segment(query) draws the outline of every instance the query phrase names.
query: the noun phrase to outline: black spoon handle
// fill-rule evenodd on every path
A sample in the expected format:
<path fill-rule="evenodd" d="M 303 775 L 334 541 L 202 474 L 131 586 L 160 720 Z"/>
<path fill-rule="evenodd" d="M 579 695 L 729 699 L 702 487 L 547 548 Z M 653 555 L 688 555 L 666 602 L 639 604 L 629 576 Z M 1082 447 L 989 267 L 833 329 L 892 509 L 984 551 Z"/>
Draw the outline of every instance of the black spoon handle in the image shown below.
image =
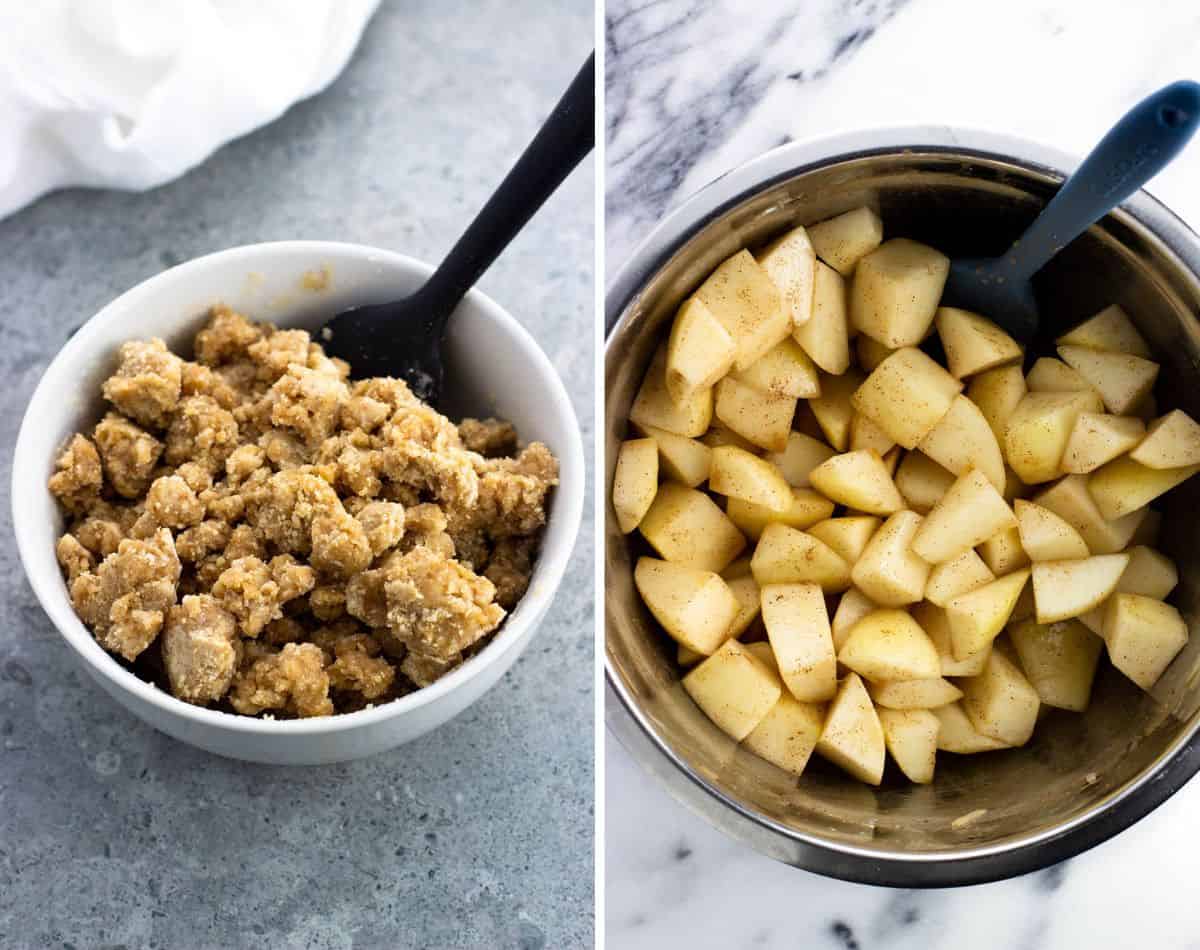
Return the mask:
<path fill-rule="evenodd" d="M 427 309 L 430 323 L 440 337 L 442 326 L 462 298 L 565 178 L 595 146 L 595 70 L 593 53 L 588 59 L 533 140 L 501 184 L 418 294 Z"/>

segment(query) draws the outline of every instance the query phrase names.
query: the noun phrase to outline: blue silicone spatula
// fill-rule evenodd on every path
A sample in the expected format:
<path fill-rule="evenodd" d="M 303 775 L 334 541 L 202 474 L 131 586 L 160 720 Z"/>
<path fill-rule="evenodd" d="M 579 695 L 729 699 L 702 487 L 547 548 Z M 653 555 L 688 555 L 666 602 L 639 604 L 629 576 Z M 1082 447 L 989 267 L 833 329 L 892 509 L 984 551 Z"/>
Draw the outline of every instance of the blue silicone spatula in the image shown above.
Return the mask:
<path fill-rule="evenodd" d="M 953 260 L 943 299 L 948 304 L 976 311 L 994 320 L 1018 340 L 1027 341 L 1033 338 L 1040 318 L 1030 279 L 1063 248 L 1158 173 L 1182 150 L 1200 125 L 1200 84 L 1185 79 L 1164 87 L 1137 104 L 1106 135 L 1056 193 L 1036 219 L 1003 257 Z"/>

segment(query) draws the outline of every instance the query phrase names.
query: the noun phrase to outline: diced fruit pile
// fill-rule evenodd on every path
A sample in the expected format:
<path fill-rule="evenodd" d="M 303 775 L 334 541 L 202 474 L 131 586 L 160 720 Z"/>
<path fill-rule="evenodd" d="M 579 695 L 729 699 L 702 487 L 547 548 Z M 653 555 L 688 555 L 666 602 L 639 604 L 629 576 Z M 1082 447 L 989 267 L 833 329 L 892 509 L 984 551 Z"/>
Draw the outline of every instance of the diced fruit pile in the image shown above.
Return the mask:
<path fill-rule="evenodd" d="M 615 471 L 612 502 L 622 531 L 640 533 L 661 558 L 641 557 L 635 583 L 649 610 L 677 644 L 686 690 L 718 727 L 768 761 L 800 775 L 814 750 L 865 783 L 880 784 L 888 753 L 912 782 L 932 781 L 937 751 L 970 754 L 1028 743 L 1043 705 L 1084 711 L 1101 654 L 1142 689 L 1149 690 L 1188 639 L 1184 618 L 1165 599 L 1178 582 L 1175 565 L 1153 548 L 1160 516 L 1147 505 L 1200 469 L 1200 426 L 1181 410 L 1159 415 L 1152 392 L 1159 369 L 1142 337 L 1119 306 L 1109 307 L 1058 339 L 1058 357 L 1038 358 L 1026 375 L 1022 347 L 985 316 L 939 305 L 949 260 L 931 247 L 898 237 L 885 242 L 879 216 L 862 207 L 814 226 L 794 229 L 755 255 L 743 249 L 720 265 L 679 310 L 667 342 L 655 355 L 629 415 L 638 437 L 622 443 Z M 941 340 L 946 367 L 918 347 L 934 332 Z"/>

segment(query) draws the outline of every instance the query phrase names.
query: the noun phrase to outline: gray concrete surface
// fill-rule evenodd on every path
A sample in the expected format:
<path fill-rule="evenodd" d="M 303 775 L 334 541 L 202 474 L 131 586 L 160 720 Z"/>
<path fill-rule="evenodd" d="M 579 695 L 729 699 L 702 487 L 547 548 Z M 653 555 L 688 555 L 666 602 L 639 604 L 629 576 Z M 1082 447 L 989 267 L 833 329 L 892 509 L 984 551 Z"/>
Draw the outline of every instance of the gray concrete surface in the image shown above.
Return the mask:
<path fill-rule="evenodd" d="M 418 742 L 372 760 L 333 767 L 282 770 L 223 760 L 168 739 L 124 712 L 91 682 L 38 606 L 21 570 L 12 541 L 9 497 L 11 451 L 24 406 L 41 372 L 70 332 L 115 295 L 175 262 L 229 246 L 270 239 L 325 238 L 373 243 L 431 260 L 443 253 L 545 116 L 592 46 L 592 0 L 393 0 L 378 11 L 353 62 L 333 86 L 268 127 L 230 145 L 177 182 L 143 195 L 71 191 L 50 196 L 0 224 L 0 447 L 0 948 L 470 948 L 569 948 L 591 946 L 593 919 L 592 547 L 590 520 L 545 629 L 498 687 L 460 718 Z M 532 329 L 570 388 L 588 447 L 592 438 L 593 173 L 578 170 L 481 283 Z"/>

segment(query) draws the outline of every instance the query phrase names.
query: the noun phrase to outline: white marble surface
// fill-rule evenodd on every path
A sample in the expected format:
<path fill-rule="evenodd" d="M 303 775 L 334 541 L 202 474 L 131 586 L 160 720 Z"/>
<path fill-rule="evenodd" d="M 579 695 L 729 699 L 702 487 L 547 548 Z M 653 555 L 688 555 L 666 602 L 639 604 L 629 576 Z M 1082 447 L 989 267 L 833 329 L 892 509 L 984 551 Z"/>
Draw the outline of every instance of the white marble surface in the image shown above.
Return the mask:
<path fill-rule="evenodd" d="M 782 142 L 854 128 L 924 122 L 982 127 L 1031 137 L 1081 155 L 1135 100 L 1173 79 L 1200 74 L 1200 7 L 1192 0 L 1165 0 L 1141 6 L 1115 0 L 1011 0 L 1003 4 L 940 0 L 756 0 L 608 0 L 607 269 L 610 277 L 664 212 L 722 172 Z M 913 892 L 845 884 L 778 865 L 733 842 L 681 808 L 611 740 L 607 752 L 606 943 L 615 950 L 734 947 L 876 950 L 1134 948 L 1173 950 L 1200 947 L 1200 903 L 1193 898 L 1200 861 L 1200 781 L 1195 781 L 1137 826 L 1084 856 L 1026 878 L 965 889 Z M 1200 142 L 1153 182 L 1149 188 L 1195 227 L 1200 226 Z"/>

